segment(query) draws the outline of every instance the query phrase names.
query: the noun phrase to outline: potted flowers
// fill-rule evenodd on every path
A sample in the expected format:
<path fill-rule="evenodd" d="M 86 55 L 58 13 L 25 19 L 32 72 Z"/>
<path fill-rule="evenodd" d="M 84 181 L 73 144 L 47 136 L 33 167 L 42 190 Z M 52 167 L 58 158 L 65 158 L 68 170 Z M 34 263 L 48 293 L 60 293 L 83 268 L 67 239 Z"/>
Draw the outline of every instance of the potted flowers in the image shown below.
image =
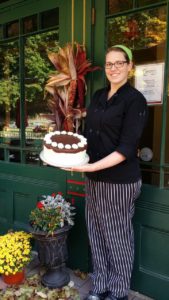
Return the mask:
<path fill-rule="evenodd" d="M 45 235 L 54 235 L 54 234 L 57 229 L 61 228 L 66 225 L 74 225 L 73 219 L 74 213 L 73 214 L 74 207 L 72 207 L 70 202 L 66 201 L 63 197 L 61 192 L 56 193 L 58 194 L 54 193 L 50 195 L 41 195 L 42 199 L 37 204 L 35 209 L 31 211 L 29 219 L 30 219 L 30 223 L 34 231 L 39 232 L 39 231 L 43 231 Z"/>
<path fill-rule="evenodd" d="M 37 242 L 38 252 L 39 259 L 41 264 L 47 267 L 47 271 L 42 277 L 42 284 L 50 288 L 59 288 L 65 285 L 69 282 L 70 278 L 64 267 L 67 256 L 67 250 L 66 241 L 68 232 L 73 224 L 74 209 L 69 202 L 64 199 L 61 192 L 50 195 L 43 195 L 41 200 L 37 204 L 36 208 L 31 211 L 29 219 L 31 227 L 30 231 L 31 231 L 34 237 Z"/>
<path fill-rule="evenodd" d="M 24 268 L 30 260 L 31 258 L 31 249 L 30 240 L 32 236 L 31 234 L 21 231 L 15 232 L 10 232 L 4 235 L 0 236 L 0 274 L 3 274 L 3 278 L 6 283 L 9 284 L 16 284 L 22 282 L 24 278 Z"/>

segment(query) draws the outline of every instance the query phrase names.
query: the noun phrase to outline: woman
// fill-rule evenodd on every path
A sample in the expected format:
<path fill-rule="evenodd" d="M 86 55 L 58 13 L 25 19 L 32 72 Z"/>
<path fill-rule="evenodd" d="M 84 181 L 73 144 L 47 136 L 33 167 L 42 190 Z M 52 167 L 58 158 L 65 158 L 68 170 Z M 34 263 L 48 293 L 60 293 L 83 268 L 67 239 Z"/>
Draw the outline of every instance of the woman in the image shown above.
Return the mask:
<path fill-rule="evenodd" d="M 127 300 L 130 286 L 130 281 L 133 264 L 134 252 L 133 230 L 131 221 L 134 213 L 134 202 L 140 193 L 141 183 L 141 177 L 138 159 L 138 145 L 147 117 L 147 107 L 145 97 L 128 83 L 128 75 L 132 68 L 132 53 L 130 49 L 122 45 L 116 45 L 107 50 L 105 65 L 105 72 L 110 86 L 97 91 L 94 95 L 91 103 L 88 109 L 86 121 L 86 135 L 88 142 L 88 147 L 87 151 L 90 158 L 90 163 L 82 166 L 72 168 L 71 170 L 81 172 L 86 172 L 87 177 L 86 218 L 93 262 L 93 271 L 92 278 L 93 288 L 86 299 L 89 300 Z"/>

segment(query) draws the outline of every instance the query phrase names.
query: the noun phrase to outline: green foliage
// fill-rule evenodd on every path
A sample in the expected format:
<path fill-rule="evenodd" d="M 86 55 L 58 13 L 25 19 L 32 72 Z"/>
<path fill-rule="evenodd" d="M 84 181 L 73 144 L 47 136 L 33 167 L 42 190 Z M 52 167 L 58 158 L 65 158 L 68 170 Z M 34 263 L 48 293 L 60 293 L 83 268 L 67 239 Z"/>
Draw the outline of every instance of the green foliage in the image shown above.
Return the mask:
<path fill-rule="evenodd" d="M 52 67 L 47 56 L 48 51 L 57 51 L 58 47 L 58 30 L 48 32 L 28 37 L 25 40 L 24 54 L 25 60 L 25 97 L 28 102 L 39 101 L 41 102 L 43 100 L 43 96 L 44 84 L 47 78 L 49 73 L 52 69 Z M 19 58 L 21 54 L 19 50 L 18 42 L 14 41 L 16 42 L 11 42 L 1 45 L 0 50 L 0 105 L 5 105 L 5 110 L 6 112 L 10 111 L 12 107 L 15 108 L 17 100 L 20 99 L 20 93 L 19 82 L 21 78 L 21 73 L 19 76 Z"/>
<path fill-rule="evenodd" d="M 31 212 L 29 217 L 30 223 L 32 227 L 35 231 L 43 231 L 47 233 L 48 234 L 53 234 L 54 231 L 62 227 L 66 224 L 74 225 L 73 219 L 74 213 L 71 211 L 75 209 L 74 208 L 71 204 L 64 199 L 61 192 L 57 194 L 53 193 L 52 195 L 44 195 L 42 196 L 42 200 L 37 203 L 37 207 L 33 210 Z"/>
<path fill-rule="evenodd" d="M 53 69 L 49 61 L 47 54 L 49 50 L 57 51 L 58 47 L 58 40 L 57 42 L 58 31 L 54 31 L 52 32 L 45 33 L 34 35 L 36 36 L 31 36 L 26 39 L 25 48 L 25 74 L 26 90 L 25 88 L 26 94 L 26 99 L 28 99 L 28 102 L 31 102 L 38 98 L 39 101 L 42 101 L 43 97 L 44 84 L 48 77 L 49 73 Z"/>
<path fill-rule="evenodd" d="M 34 211 L 31 212 L 30 217 L 30 221 L 35 231 L 41 230 L 47 232 L 51 233 L 55 230 L 59 228 L 60 228 L 60 224 L 62 220 L 62 217 L 60 213 L 60 209 L 57 208 L 53 209 L 41 209 L 35 208 Z"/>
<path fill-rule="evenodd" d="M 125 44 L 131 48 L 136 50 L 141 49 L 147 48 L 160 44 L 158 43 L 163 43 L 166 39 L 166 15 L 165 8 L 161 7 L 161 8 L 149 10 L 131 15 L 121 16 L 114 18 L 108 20 L 108 47 L 117 44 Z"/>
<path fill-rule="evenodd" d="M 16 76 L 12 75 L 11 78 L 4 80 L 6 79 L 1 80 L 0 83 L 0 96 L 1 94 L 0 100 L 0 104 L 5 104 L 5 109 L 6 111 L 10 111 L 11 109 L 11 107 L 15 107 L 17 99 L 19 98 L 19 85 L 17 81 L 16 83 Z"/>

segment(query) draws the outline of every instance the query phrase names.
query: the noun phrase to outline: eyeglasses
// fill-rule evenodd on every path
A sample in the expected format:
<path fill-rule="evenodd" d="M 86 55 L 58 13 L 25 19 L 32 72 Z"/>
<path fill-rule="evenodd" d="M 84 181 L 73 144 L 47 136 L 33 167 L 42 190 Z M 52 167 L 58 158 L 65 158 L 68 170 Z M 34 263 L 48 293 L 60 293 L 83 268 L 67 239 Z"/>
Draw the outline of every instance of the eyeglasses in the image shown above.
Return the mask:
<path fill-rule="evenodd" d="M 115 68 L 121 69 L 119 68 L 123 68 L 124 64 L 128 62 L 126 61 L 116 61 L 115 63 L 107 62 L 105 64 L 105 68 L 108 69 L 112 69 L 113 65 Z"/>

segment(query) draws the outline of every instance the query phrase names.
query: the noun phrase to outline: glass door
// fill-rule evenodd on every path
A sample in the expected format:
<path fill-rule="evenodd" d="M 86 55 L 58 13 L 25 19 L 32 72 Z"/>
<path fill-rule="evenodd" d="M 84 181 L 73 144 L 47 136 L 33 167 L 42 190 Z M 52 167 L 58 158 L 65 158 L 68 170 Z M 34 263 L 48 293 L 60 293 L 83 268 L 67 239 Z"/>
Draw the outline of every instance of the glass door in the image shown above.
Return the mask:
<path fill-rule="evenodd" d="M 166 6 L 161 6 L 157 8 L 148 9 L 134 13 L 115 16 L 116 17 L 108 17 L 106 23 L 107 37 L 106 41 L 107 47 L 117 44 L 123 44 L 132 49 L 134 60 L 134 68 L 130 75 L 130 80 L 131 84 L 141 91 L 146 97 L 149 107 L 149 116 L 148 123 L 140 144 L 140 160 L 143 171 L 143 179 L 145 183 L 159 185 L 160 181 L 160 153 L 161 145 L 162 123 L 163 101 L 164 77 L 166 54 L 166 43 L 167 21 L 167 13 Z M 120 9 L 113 1 L 109 1 L 109 6 L 108 8 L 110 13 L 115 12 Z M 128 1 L 127 9 L 130 9 L 130 2 Z"/>

